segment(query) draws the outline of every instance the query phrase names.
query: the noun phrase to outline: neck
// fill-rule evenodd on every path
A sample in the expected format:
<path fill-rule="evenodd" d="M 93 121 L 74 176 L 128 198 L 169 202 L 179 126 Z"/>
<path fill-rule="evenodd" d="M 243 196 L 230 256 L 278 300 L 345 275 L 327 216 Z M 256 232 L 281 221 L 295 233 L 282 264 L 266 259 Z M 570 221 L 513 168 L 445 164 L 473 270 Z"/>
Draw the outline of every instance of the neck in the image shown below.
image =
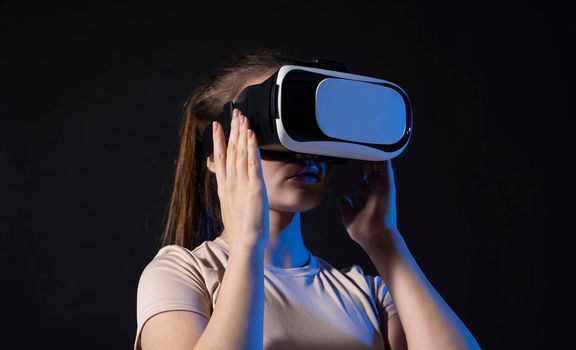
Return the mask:
<path fill-rule="evenodd" d="M 270 228 L 270 235 L 265 254 L 264 262 L 271 265 L 283 268 L 291 268 L 305 265 L 309 257 L 309 252 L 302 239 L 300 223 L 300 212 L 285 212 L 269 210 Z"/>

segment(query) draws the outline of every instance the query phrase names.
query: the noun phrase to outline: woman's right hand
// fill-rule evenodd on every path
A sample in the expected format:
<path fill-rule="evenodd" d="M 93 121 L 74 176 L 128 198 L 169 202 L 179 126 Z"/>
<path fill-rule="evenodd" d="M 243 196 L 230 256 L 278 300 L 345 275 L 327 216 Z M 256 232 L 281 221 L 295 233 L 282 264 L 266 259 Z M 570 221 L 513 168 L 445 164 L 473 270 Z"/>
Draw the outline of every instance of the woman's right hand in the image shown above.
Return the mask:
<path fill-rule="evenodd" d="M 229 139 L 227 146 L 222 126 L 217 122 L 213 122 L 214 157 L 218 196 L 219 196 L 223 223 L 230 250 L 243 247 L 264 249 L 268 241 L 269 235 L 268 200 L 262 171 L 260 155 L 256 135 L 249 128 L 248 118 L 242 115 L 238 109 L 234 108 Z"/>

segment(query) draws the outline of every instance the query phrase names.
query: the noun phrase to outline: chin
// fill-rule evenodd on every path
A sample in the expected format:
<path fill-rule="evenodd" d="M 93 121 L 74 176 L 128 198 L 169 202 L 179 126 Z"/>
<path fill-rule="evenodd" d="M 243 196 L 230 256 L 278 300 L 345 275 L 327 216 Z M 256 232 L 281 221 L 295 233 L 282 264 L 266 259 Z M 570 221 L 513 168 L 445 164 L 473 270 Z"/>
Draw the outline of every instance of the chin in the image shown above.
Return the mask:
<path fill-rule="evenodd" d="M 292 191 L 291 193 L 278 197 L 282 199 L 279 200 L 271 201 L 269 197 L 269 205 L 270 209 L 281 211 L 290 212 L 305 212 L 313 209 L 317 207 L 322 201 L 323 193 L 313 192 L 313 191 L 296 193 L 296 191 Z"/>
<path fill-rule="evenodd" d="M 291 205 L 284 203 L 280 204 L 274 206 L 270 205 L 270 209 L 283 212 L 306 212 L 311 210 L 317 207 L 319 203 L 300 203 L 293 205 Z"/>

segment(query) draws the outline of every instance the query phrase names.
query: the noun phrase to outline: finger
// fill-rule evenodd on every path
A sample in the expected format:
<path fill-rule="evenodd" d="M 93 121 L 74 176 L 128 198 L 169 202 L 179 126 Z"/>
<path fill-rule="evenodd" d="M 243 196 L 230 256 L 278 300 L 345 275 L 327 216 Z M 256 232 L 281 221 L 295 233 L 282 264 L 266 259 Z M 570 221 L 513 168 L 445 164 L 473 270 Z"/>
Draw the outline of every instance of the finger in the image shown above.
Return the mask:
<path fill-rule="evenodd" d="M 247 126 L 248 122 L 246 117 L 240 113 L 239 116 L 239 124 L 237 153 L 236 162 L 236 166 L 237 176 L 239 180 L 245 181 L 248 179 L 247 168 L 247 143 L 246 139 L 247 133 Z"/>
<path fill-rule="evenodd" d="M 390 160 L 386 160 L 382 161 L 371 162 L 374 169 L 374 173 L 365 180 L 368 189 L 372 192 L 380 192 L 389 193 L 391 186 L 391 179 L 389 169 Z"/>
<path fill-rule="evenodd" d="M 250 181 L 259 181 L 263 177 L 261 171 L 261 160 L 260 155 L 257 138 L 253 130 L 249 130 L 248 135 L 248 176 Z"/>
<path fill-rule="evenodd" d="M 341 217 L 342 221 L 345 225 L 349 223 L 351 220 L 353 215 L 352 215 L 355 208 L 354 209 L 354 204 L 350 196 L 344 195 L 339 198 L 337 202 L 337 206 L 339 210 Z"/>
<path fill-rule="evenodd" d="M 238 110 L 234 108 L 231 123 L 230 134 L 228 142 L 227 152 L 226 157 L 226 171 L 227 179 L 236 179 L 236 156 L 238 133 Z"/>
<path fill-rule="evenodd" d="M 226 179 L 226 154 L 225 150 L 226 146 L 225 138 L 222 127 L 219 122 L 214 121 L 212 126 L 213 130 L 213 158 L 215 163 L 217 184 L 219 189 L 221 188 L 221 184 L 224 184 Z"/>

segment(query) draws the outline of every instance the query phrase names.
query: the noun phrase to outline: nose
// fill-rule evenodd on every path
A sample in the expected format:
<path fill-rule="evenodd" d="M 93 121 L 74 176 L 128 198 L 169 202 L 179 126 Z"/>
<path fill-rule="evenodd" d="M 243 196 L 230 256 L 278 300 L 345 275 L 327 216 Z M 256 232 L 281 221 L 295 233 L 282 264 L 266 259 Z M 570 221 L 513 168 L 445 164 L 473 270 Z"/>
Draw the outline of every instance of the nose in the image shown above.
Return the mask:
<path fill-rule="evenodd" d="M 321 178 L 324 178 L 326 169 L 326 164 L 323 162 L 318 162 L 318 161 L 314 159 L 315 157 L 313 158 L 309 158 L 305 159 L 306 167 L 311 171 L 316 173 L 320 175 Z"/>
<path fill-rule="evenodd" d="M 324 161 L 318 161 L 319 156 L 314 154 L 296 153 L 295 156 L 296 159 L 304 160 L 307 167 L 309 167 L 315 171 L 320 172 L 323 177 L 324 175 L 326 164 Z"/>
<path fill-rule="evenodd" d="M 307 159 L 306 162 L 307 167 L 308 167 L 312 170 L 316 171 L 317 173 L 318 169 L 318 162 L 317 162 L 312 159 Z M 321 164 L 320 166 L 322 166 Z"/>

